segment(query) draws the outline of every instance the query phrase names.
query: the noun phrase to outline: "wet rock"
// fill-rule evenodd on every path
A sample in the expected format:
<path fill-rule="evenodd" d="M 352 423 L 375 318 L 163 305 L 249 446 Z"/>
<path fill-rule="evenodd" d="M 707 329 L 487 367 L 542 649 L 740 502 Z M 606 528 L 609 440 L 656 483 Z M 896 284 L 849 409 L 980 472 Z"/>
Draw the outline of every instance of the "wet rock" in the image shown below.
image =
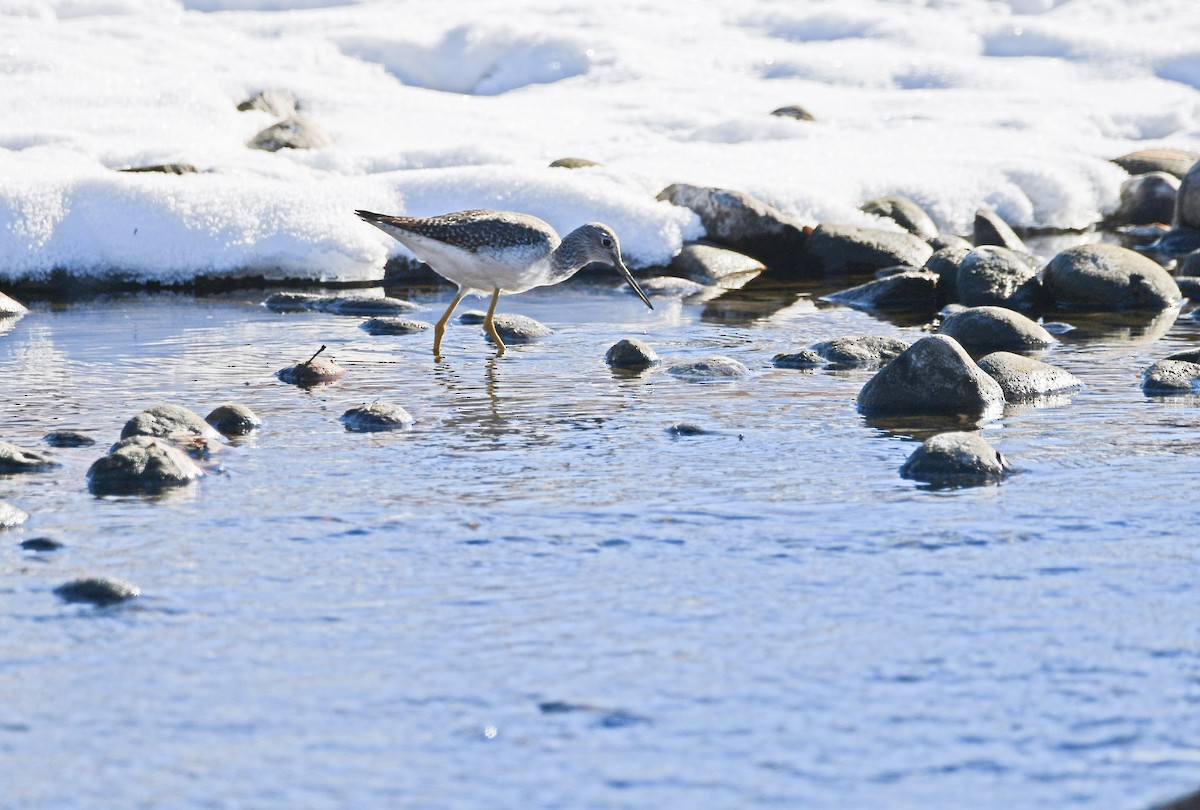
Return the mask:
<path fill-rule="evenodd" d="M 827 362 L 820 354 L 810 349 L 805 349 L 794 353 L 781 353 L 774 356 L 772 361 L 773 365 L 779 368 L 802 369 L 809 369 L 824 366 Z"/>
<path fill-rule="evenodd" d="M 276 374 L 277 378 L 286 383 L 302 386 L 311 386 L 335 381 L 345 374 L 345 370 L 332 357 L 322 356 L 319 352 L 307 361 L 279 370 Z"/>
<path fill-rule="evenodd" d="M 1008 402 L 1020 402 L 1069 393 L 1082 387 L 1080 380 L 1068 372 L 1055 366 L 1022 355 L 999 351 L 987 355 L 978 361 L 978 365 L 1000 385 Z"/>
<path fill-rule="evenodd" d="M 963 261 L 973 248 L 968 244 L 964 246 L 953 246 L 945 247 L 935 250 L 925 262 L 924 269 L 936 274 L 939 279 L 938 284 L 939 298 L 944 301 L 954 301 L 958 300 L 957 279 Z"/>
<path fill-rule="evenodd" d="M 805 247 L 805 257 L 813 266 L 830 275 L 857 272 L 871 272 L 898 265 L 921 267 L 932 254 L 932 248 L 924 241 L 909 233 L 847 225 L 822 223 L 813 230 Z"/>
<path fill-rule="evenodd" d="M 141 593 L 137 587 L 126 581 L 107 577 L 89 577 L 71 581 L 54 589 L 54 593 L 67 603 L 89 603 L 99 607 L 106 607 L 118 604 L 137 597 Z"/>
<path fill-rule="evenodd" d="M 966 348 L 974 351 L 1003 349 L 1013 351 L 1026 351 L 1040 349 L 1057 342 L 1053 335 L 1042 326 L 1018 312 L 1003 307 L 983 306 L 957 310 L 943 319 L 937 330 L 938 334 L 946 335 L 953 338 Z"/>
<path fill-rule="evenodd" d="M 705 285 L 692 280 L 673 276 L 654 276 L 639 280 L 639 284 L 648 297 L 675 298 L 683 298 L 701 293 L 707 289 Z M 628 289 L 629 294 L 635 294 L 632 289 Z"/>
<path fill-rule="evenodd" d="M 1110 310 L 1161 310 L 1172 306 L 1182 298 L 1178 287 L 1169 274 L 1155 262 L 1133 251 L 1113 245 L 1096 243 L 1074 246 L 1061 252 L 1050 261 L 1043 273 L 1043 283 L 1046 294 L 1056 305 L 1076 308 Z"/>
<path fill-rule="evenodd" d="M 601 166 L 602 164 L 588 159 L 576 157 L 567 157 L 552 161 L 548 166 L 552 168 L 561 168 L 576 169 L 597 166 Z"/>
<path fill-rule="evenodd" d="M 691 382 L 701 382 L 731 380 L 746 377 L 749 373 L 749 369 L 737 360 L 723 356 L 712 356 L 698 360 L 674 364 L 665 369 L 673 376 Z"/>
<path fill-rule="evenodd" d="M 120 169 L 119 171 L 129 173 L 160 173 L 178 175 L 197 173 L 200 172 L 195 165 L 187 163 L 166 163 L 164 164 L 158 164 Z"/>
<path fill-rule="evenodd" d="M 1120 200 L 1118 208 L 1105 222 L 1108 227 L 1123 225 L 1140 225 L 1171 222 L 1174 215 L 1177 194 L 1180 187 L 1180 180 L 1173 175 L 1162 172 L 1152 172 L 1131 177 L 1122 184 L 1120 191 Z"/>
<path fill-rule="evenodd" d="M 709 239 L 758 259 L 770 267 L 790 272 L 798 270 L 806 238 L 803 226 L 788 217 L 767 203 L 742 192 L 683 184 L 673 184 L 662 191 L 657 198 L 693 210 L 699 217 Z"/>
<path fill-rule="evenodd" d="M 23 315 L 27 313 L 28 309 L 23 305 L 3 292 L 0 292 L 0 317 L 6 317 Z"/>
<path fill-rule="evenodd" d="M 673 437 L 685 437 L 709 435 L 713 432 L 693 423 L 676 423 L 667 428 L 666 432 Z"/>
<path fill-rule="evenodd" d="M 1194 164 L 1183 178 L 1177 193 L 1175 210 L 1171 224 L 1174 229 L 1188 229 L 1194 231 L 1200 230 L 1200 162 Z"/>
<path fill-rule="evenodd" d="M 461 312 L 457 319 L 458 323 L 465 325 L 479 325 L 483 323 L 486 317 L 486 313 L 480 310 L 466 310 Z"/>
<path fill-rule="evenodd" d="M 105 455 L 92 464 L 87 473 L 89 490 L 96 495 L 154 494 L 170 488 L 184 486 L 201 477 L 205 474 L 183 451 L 161 439 L 139 435 L 121 440 Z"/>
<path fill-rule="evenodd" d="M 1200 249 L 1186 254 L 1179 262 L 1176 272 L 1177 282 L 1179 277 L 1200 277 Z"/>
<path fill-rule="evenodd" d="M 1164 358 L 1168 360 L 1179 360 L 1194 363 L 1200 363 L 1200 349 L 1189 349 L 1173 353 Z"/>
<path fill-rule="evenodd" d="M 332 314 L 348 316 L 393 316 L 418 308 L 417 304 L 401 299 L 390 297 L 376 297 L 356 296 L 334 297 L 322 297 L 314 303 L 313 309 Z"/>
<path fill-rule="evenodd" d="M 947 248 L 952 248 L 961 249 L 965 251 L 972 249 L 974 246 L 971 242 L 964 238 L 953 234 L 940 234 L 928 241 L 935 252 Z"/>
<path fill-rule="evenodd" d="M 939 278 L 936 274 L 917 270 L 911 270 L 894 274 L 825 296 L 824 300 L 863 310 L 921 309 L 936 310 L 938 301 L 937 285 Z"/>
<path fill-rule="evenodd" d="M 42 553 L 55 551 L 64 547 L 63 543 L 48 537 L 38 537 L 29 539 L 22 541 L 19 545 L 24 550 Z"/>
<path fill-rule="evenodd" d="M 955 283 L 958 303 L 968 306 L 980 306 L 991 305 L 1026 310 L 1036 307 L 1041 301 L 1041 287 L 1036 268 L 1032 266 L 1020 255 L 1008 249 L 997 246 L 983 246 L 972 249 L 963 257 Z"/>
<path fill-rule="evenodd" d="M 1011 467 L 1001 454 L 979 435 L 965 432 L 949 432 L 936 435 L 928 439 L 912 453 L 901 468 L 901 475 L 905 478 L 943 485 L 962 485 L 981 484 L 998 481 L 1011 471 Z"/>
<path fill-rule="evenodd" d="M 59 466 L 59 462 L 50 455 L 32 450 L 27 450 L 6 441 L 0 441 L 0 474 L 9 474 L 44 471 Z"/>
<path fill-rule="evenodd" d="M 92 437 L 80 431 L 67 429 L 49 432 L 43 437 L 43 441 L 53 447 L 60 448 L 74 448 L 94 445 L 95 441 Z"/>
<path fill-rule="evenodd" d="M 1004 394 L 998 383 L 978 367 L 962 347 L 952 338 L 942 335 L 934 335 L 920 339 L 877 373 L 860 391 L 857 400 L 859 410 L 866 415 L 939 414 L 983 414 L 1004 405 Z"/>
<path fill-rule="evenodd" d="M 524 344 L 533 342 L 538 339 L 552 334 L 552 330 L 534 319 L 523 315 L 513 314 L 496 314 L 493 319 L 493 323 L 502 340 L 507 344 Z M 491 336 L 487 334 L 487 339 L 491 342 Z"/>
<path fill-rule="evenodd" d="M 712 245 L 694 242 L 685 244 L 678 255 L 671 261 L 670 267 L 690 280 L 703 284 L 715 284 L 731 276 L 749 273 L 762 273 L 766 268 L 760 261 L 741 253 Z"/>
<path fill-rule="evenodd" d="M 299 149 L 318 149 L 332 145 L 333 139 L 319 123 L 306 116 L 293 115 L 257 133 L 246 145 L 251 148 L 274 152 L 284 148 Z"/>
<path fill-rule="evenodd" d="M 148 436 L 165 438 L 190 435 L 208 438 L 217 438 L 218 434 L 207 422 L 194 412 L 181 406 L 168 404 L 159 404 L 138 414 L 126 423 L 121 434 L 122 440 L 134 436 Z"/>
<path fill-rule="evenodd" d="M 241 102 L 237 106 L 237 111 L 250 111 L 254 110 L 263 111 L 278 117 L 285 118 L 295 114 L 298 107 L 298 101 L 295 95 L 288 91 L 277 89 L 266 89 L 254 96 Z"/>
<path fill-rule="evenodd" d="M 298 292 L 280 292 L 268 296 L 261 304 L 269 309 L 278 312 L 294 312 L 316 310 L 317 303 L 329 297 L 317 294 Z"/>
<path fill-rule="evenodd" d="M 225 404 L 216 408 L 205 417 L 206 422 L 220 433 L 227 436 L 239 436 L 248 434 L 261 426 L 262 421 L 249 407 L 238 404 Z"/>
<path fill-rule="evenodd" d="M 1018 253 L 1031 253 L 1020 238 L 1010 226 L 995 213 L 981 208 L 976 213 L 974 221 L 974 243 L 977 247 L 986 245 L 1003 247 Z"/>
<path fill-rule="evenodd" d="M 372 335 L 406 335 L 420 333 L 432 329 L 432 324 L 426 322 L 402 318 L 386 317 L 388 318 L 371 318 L 361 324 L 360 328 Z"/>
<path fill-rule="evenodd" d="M 1198 154 L 1175 149 L 1154 148 L 1156 149 L 1139 150 L 1111 160 L 1132 175 L 1136 175 L 1154 172 L 1165 172 L 1181 179 L 1186 175 L 1189 170 L 1200 158 Z"/>
<path fill-rule="evenodd" d="M 399 406 L 383 402 L 374 402 L 366 405 L 347 410 L 339 419 L 348 431 L 357 432 L 378 432 L 405 429 L 411 425 L 413 420 L 409 412 Z"/>
<path fill-rule="evenodd" d="M 29 518 L 29 514 L 18 508 L 4 501 L 0 500 L 0 530 L 14 528 L 24 523 Z"/>
<path fill-rule="evenodd" d="M 808 121 L 816 121 L 815 117 L 808 111 L 800 105 L 787 105 L 775 109 L 770 112 L 771 116 L 790 118 L 797 120 Z"/>
<path fill-rule="evenodd" d="M 1164 359 L 1156 362 L 1143 372 L 1142 381 L 1142 391 L 1147 395 L 1156 396 L 1200 393 L 1200 363 L 1174 359 Z"/>
<path fill-rule="evenodd" d="M 608 349 L 605 355 L 605 362 L 611 367 L 621 369 L 645 369 L 657 364 L 661 360 L 654 349 L 642 340 L 634 338 L 635 339 L 622 339 Z"/>
<path fill-rule="evenodd" d="M 1180 257 L 1200 249 L 1200 230 L 1178 227 L 1171 229 L 1164 233 L 1153 243 L 1140 249 L 1157 253 L 1170 258 Z"/>
<path fill-rule="evenodd" d="M 840 337 L 812 344 L 808 349 L 814 352 L 832 366 L 840 368 L 865 367 L 884 365 L 897 358 L 911 346 L 908 342 L 897 338 L 867 335 L 859 336 Z"/>
<path fill-rule="evenodd" d="M 939 232 L 935 223 L 926 211 L 917 203 L 906 197 L 893 195 L 874 199 L 859 208 L 864 212 L 893 220 L 907 231 L 927 242 L 937 237 Z"/>

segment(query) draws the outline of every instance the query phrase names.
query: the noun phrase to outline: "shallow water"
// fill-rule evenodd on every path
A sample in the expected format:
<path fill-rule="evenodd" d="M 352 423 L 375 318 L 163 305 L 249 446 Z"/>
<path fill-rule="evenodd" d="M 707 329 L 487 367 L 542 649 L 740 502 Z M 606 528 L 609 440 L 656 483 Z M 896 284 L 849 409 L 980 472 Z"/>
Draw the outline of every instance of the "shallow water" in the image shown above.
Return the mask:
<path fill-rule="evenodd" d="M 38 304 L 0 336 L 0 437 L 36 449 L 47 431 L 74 427 L 94 434 L 97 447 L 53 451 L 65 464 L 55 472 L 0 477 L 0 496 L 34 515 L 24 527 L 0 534 L 0 758 L 6 807 L 866 807 L 1143 807 L 1200 785 L 1200 534 L 1195 530 L 1200 398 L 1145 398 L 1137 375 L 1150 361 L 1200 342 L 1200 323 L 1173 314 L 1151 325 L 1061 315 L 1078 327 L 1043 357 L 1084 379 L 1086 389 L 1053 407 L 1012 407 L 982 430 L 1022 472 L 996 487 L 937 491 L 899 478 L 897 469 L 932 424 L 867 424 L 853 399 L 871 373 L 773 369 L 771 356 L 835 336 L 864 333 L 919 338 L 913 319 L 890 322 L 761 283 L 706 303 L 657 300 L 654 313 L 614 288 L 580 283 L 506 299 L 500 308 L 538 318 L 556 332 L 495 360 L 477 327 L 451 325 L 442 364 L 432 361 L 429 336 L 369 337 L 355 317 L 267 312 L 260 291 L 199 298 L 162 294 Z M 131 415 L 164 400 L 202 413 L 230 400 L 250 405 L 265 428 L 219 453 L 212 476 L 161 499 L 91 497 L 84 474 Z M 670 361 L 725 353 L 752 368 L 750 379 L 713 385 L 682 382 L 657 369 L 641 375 L 614 374 L 602 361 L 609 344 L 640 335 Z M 103 610 L 61 603 L 50 590 L 77 575 L 121 576 L 143 589 L 134 604 Z M 345 409 L 378 399 L 404 405 L 417 420 L 405 433 L 351 434 L 336 419 Z M 305 391 L 272 376 L 324 345 L 349 372 L 340 383 Z M 434 321 L 449 296 L 446 287 L 390 291 L 426 305 L 415 317 Z M 23 552 L 19 541 L 47 535 L 67 545 L 54 553 Z M 684 421 L 711 432 L 679 437 L 667 429 Z"/>

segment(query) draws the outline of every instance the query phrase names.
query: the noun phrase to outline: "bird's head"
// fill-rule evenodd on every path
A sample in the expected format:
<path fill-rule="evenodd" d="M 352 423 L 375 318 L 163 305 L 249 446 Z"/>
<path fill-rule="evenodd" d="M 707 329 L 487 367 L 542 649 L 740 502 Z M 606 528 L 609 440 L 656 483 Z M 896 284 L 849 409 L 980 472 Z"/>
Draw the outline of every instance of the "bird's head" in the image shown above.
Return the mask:
<path fill-rule="evenodd" d="M 612 265 L 622 276 L 648 308 L 653 309 L 653 306 L 645 293 L 636 281 L 622 259 L 619 241 L 613 230 L 606 225 L 599 223 L 589 223 L 577 229 L 570 236 L 576 240 L 576 245 L 582 259 L 581 265 L 594 262 Z"/>

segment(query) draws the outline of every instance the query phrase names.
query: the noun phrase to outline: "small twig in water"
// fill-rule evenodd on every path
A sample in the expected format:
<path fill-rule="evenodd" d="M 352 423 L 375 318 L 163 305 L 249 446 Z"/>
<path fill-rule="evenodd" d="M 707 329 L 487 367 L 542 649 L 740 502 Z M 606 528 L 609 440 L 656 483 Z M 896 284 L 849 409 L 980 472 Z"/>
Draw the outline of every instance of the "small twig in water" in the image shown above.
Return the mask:
<path fill-rule="evenodd" d="M 304 365 L 310 365 L 317 356 L 327 348 L 323 343 L 318 350 L 306 361 L 305 361 Z"/>

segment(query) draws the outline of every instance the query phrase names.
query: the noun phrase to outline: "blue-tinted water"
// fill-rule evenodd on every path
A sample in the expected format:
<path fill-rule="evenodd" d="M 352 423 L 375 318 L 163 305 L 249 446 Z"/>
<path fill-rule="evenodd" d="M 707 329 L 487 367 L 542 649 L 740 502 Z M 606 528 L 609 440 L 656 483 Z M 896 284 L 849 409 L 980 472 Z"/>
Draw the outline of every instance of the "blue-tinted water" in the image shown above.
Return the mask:
<path fill-rule="evenodd" d="M 53 451 L 65 464 L 56 472 L 0 477 L 0 497 L 33 514 L 26 526 L 0 534 L 0 775 L 6 807 L 508 807 L 1139 807 L 1200 786 L 1200 533 L 1196 528 L 1200 449 L 1200 398 L 1146 399 L 1137 376 L 1150 361 L 1200 342 L 1200 322 L 1171 316 L 1149 326 L 1086 318 L 1043 358 L 1077 374 L 1087 387 L 1060 407 L 1011 408 L 983 432 L 1023 472 L 997 487 L 934 491 L 898 477 L 915 429 L 865 423 L 853 400 L 870 373 L 773 369 L 771 356 L 838 335 L 869 333 L 919 338 L 921 331 L 760 287 L 705 304 L 662 301 L 649 313 L 634 298 L 584 284 L 528 293 L 501 304 L 549 324 L 556 334 L 494 360 L 477 327 L 452 325 L 440 365 L 430 355 L 430 336 L 368 337 L 355 318 L 265 311 L 261 292 L 201 298 L 156 295 L 39 305 L 0 336 L 0 438 L 36 449 L 50 429 L 81 428 L 100 440 L 96 447 Z M 84 473 L 135 412 L 164 400 L 204 413 L 229 400 L 252 406 L 266 427 L 218 454 L 216 474 L 162 500 L 93 498 Z M 692 384 L 655 370 L 639 376 L 615 375 L 602 361 L 608 345 L 640 335 L 669 361 L 722 353 L 747 363 L 754 375 L 736 383 Z M 83 574 L 125 577 L 143 590 L 134 604 L 105 610 L 61 603 L 51 589 Z M 405 406 L 418 421 L 404 434 L 352 434 L 336 420 L 345 409 L 378 399 Z M 340 383 L 306 392 L 271 376 L 323 345 L 349 372 Z M 418 316 L 433 321 L 449 296 L 443 289 L 394 290 L 428 306 Z M 46 535 L 67 544 L 57 553 L 26 553 L 17 543 Z M 711 431 L 695 437 L 667 432 L 682 421 Z"/>

